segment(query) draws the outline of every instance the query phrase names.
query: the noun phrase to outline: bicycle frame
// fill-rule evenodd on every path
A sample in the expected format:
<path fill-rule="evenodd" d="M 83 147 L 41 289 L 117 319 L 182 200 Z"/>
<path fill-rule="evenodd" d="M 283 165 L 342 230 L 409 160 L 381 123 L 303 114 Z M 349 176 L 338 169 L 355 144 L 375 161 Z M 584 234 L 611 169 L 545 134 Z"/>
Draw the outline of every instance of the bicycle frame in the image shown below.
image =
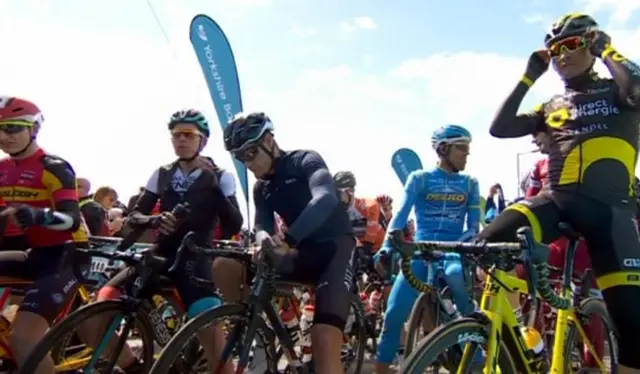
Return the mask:
<path fill-rule="evenodd" d="M 505 270 L 494 269 L 491 276 L 487 277 L 481 301 L 480 307 L 483 312 L 491 321 L 488 339 L 488 345 L 486 354 L 487 364 L 483 372 L 487 374 L 496 372 L 493 367 L 497 361 L 498 348 L 503 338 L 520 372 L 533 374 L 537 372 L 533 364 L 533 357 L 526 345 L 520 330 L 521 325 L 518 321 L 508 298 L 509 293 L 504 287 L 520 294 L 529 294 L 527 281 L 508 274 Z M 554 374 L 562 374 L 566 365 L 564 358 L 569 323 L 573 322 L 591 354 L 595 357 L 597 364 L 603 372 L 607 372 L 602 361 L 597 355 L 594 348 L 575 313 L 575 308 L 565 310 L 558 310 L 555 331 L 551 368 L 550 372 Z M 471 353 L 470 346 L 465 346 L 463 361 L 470 359 Z M 571 290 L 563 288 L 562 297 L 571 297 Z"/>

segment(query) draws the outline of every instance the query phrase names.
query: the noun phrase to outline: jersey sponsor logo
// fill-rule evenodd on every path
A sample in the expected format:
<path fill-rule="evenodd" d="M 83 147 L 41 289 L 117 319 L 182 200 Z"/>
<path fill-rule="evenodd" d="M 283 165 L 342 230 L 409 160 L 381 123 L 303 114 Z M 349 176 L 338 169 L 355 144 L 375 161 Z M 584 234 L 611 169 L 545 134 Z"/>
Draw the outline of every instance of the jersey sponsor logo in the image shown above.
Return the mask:
<path fill-rule="evenodd" d="M 616 106 L 611 103 L 607 100 L 603 99 L 599 99 L 591 102 L 576 105 L 573 115 L 575 119 L 576 118 L 584 116 L 604 116 L 615 115 L 620 114 L 620 109 Z"/>
<path fill-rule="evenodd" d="M 35 189 L 31 188 L 17 187 L 0 187 L 0 196 L 8 201 L 22 201 L 37 200 L 40 194 L 40 190 Z"/>
<path fill-rule="evenodd" d="M 597 116 L 606 117 L 620 114 L 620 109 L 609 101 L 605 99 L 596 100 L 572 106 L 564 101 L 562 104 L 563 106 L 549 113 L 546 117 L 546 122 L 549 127 L 554 128 L 562 128 L 568 120 L 574 120 L 581 117 L 586 117 Z M 580 129 L 579 132 L 591 132 L 599 130 L 606 130 L 606 125 L 600 123 L 600 126 L 592 128 L 585 126 Z M 605 129 L 601 127 L 605 125 Z"/>
<path fill-rule="evenodd" d="M 190 173 L 189 175 L 185 176 L 180 169 L 177 169 L 171 180 L 171 186 L 174 191 L 180 194 L 184 194 L 195 182 L 202 173 L 202 169 L 198 169 Z"/>
<path fill-rule="evenodd" d="M 640 268 L 640 259 L 638 258 L 626 258 L 624 259 L 623 260 L 623 265 L 628 268 Z"/>
<path fill-rule="evenodd" d="M 429 193 L 425 196 L 427 201 L 435 201 L 454 202 L 463 203 L 466 199 L 466 195 L 459 193 Z"/>
<path fill-rule="evenodd" d="M 606 124 L 601 123 L 597 123 L 595 124 L 591 124 L 583 126 L 578 128 L 572 129 L 568 129 L 562 130 L 571 135 L 586 134 L 598 131 L 608 131 L 610 127 Z"/>

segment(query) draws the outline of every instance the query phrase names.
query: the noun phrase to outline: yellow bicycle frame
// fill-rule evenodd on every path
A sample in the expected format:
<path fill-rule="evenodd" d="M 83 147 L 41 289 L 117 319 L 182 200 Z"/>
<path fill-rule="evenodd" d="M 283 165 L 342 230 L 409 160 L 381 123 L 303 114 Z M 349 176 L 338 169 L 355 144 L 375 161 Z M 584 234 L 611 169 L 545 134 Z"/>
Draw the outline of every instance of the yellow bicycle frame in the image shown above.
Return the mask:
<path fill-rule="evenodd" d="M 518 322 L 516 316 L 508 298 L 509 294 L 500 282 L 509 289 L 520 294 L 529 294 L 528 285 L 526 281 L 499 269 L 493 269 L 492 275 L 487 278 L 481 301 L 480 309 L 491 321 L 488 339 L 488 345 L 486 355 L 486 364 L 483 374 L 492 374 L 496 372 L 498 349 L 503 339 L 515 363 L 519 373 L 535 374 L 539 373 L 535 367 L 532 354 L 527 347 L 520 330 L 521 326 Z M 601 359 L 596 355 L 595 350 L 575 314 L 575 309 L 558 310 L 557 315 L 556 326 L 552 357 L 552 363 L 550 372 L 554 374 L 565 374 L 563 370 L 567 366 L 564 359 L 564 355 L 569 323 L 573 322 L 591 354 L 595 357 L 597 363 L 603 373 L 608 373 Z M 468 344 L 464 351 L 462 362 L 469 362 L 472 353 Z M 562 296 L 568 298 L 572 297 L 570 290 L 564 290 Z"/>

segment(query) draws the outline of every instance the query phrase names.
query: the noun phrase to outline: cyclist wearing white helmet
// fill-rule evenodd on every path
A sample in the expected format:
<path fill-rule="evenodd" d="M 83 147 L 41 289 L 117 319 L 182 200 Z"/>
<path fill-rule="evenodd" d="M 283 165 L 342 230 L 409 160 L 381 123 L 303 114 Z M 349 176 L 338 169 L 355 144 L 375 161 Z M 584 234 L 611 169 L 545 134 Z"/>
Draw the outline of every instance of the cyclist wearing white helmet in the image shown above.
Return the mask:
<path fill-rule="evenodd" d="M 419 170 L 410 173 L 404 187 L 404 197 L 401 201 L 399 209 L 389 224 L 389 231 L 401 230 L 405 228 L 410 212 L 414 209 L 417 223 L 416 240 L 430 240 L 451 241 L 466 240 L 474 236 L 479 230 L 480 216 L 480 196 L 477 182 L 474 178 L 458 173 L 465 169 L 472 135 L 465 128 L 455 125 L 447 125 L 436 130 L 431 138 L 432 146 L 439 158 L 439 164 L 435 168 Z M 395 279 L 388 301 L 382 332 L 378 346 L 376 373 L 385 374 L 396 355 L 399 346 L 400 334 L 419 292 L 411 287 L 401 272 Z M 443 261 L 439 261 L 429 266 L 422 260 L 413 261 L 411 266 L 415 275 L 433 284 L 434 273 L 441 269 L 444 273 L 444 277 L 452 292 L 454 301 L 460 313 L 467 314 L 473 311 L 473 306 L 466 288 L 465 277 L 458 254 L 449 254 Z M 376 261 L 389 262 L 389 248 L 386 243 L 376 256 Z M 466 218 L 467 231 L 463 232 Z"/>
<path fill-rule="evenodd" d="M 240 113 L 233 118 L 224 132 L 225 148 L 237 159 L 245 163 L 258 179 L 253 190 L 255 209 L 256 230 L 262 230 L 272 235 L 272 241 L 281 247 L 294 250 L 287 251 L 291 257 L 292 268 L 280 272 L 283 279 L 316 285 L 315 312 L 311 336 L 316 372 L 320 374 L 343 374 L 341 358 L 342 340 L 351 298 L 350 289 L 352 280 L 350 266 L 350 261 L 355 243 L 348 215 L 339 202 L 337 191 L 327 165 L 318 153 L 308 150 L 283 151 L 279 148 L 273 136 L 274 127 L 269 117 L 262 113 Z M 225 285 L 219 284 L 224 294 L 227 287 L 231 293 L 237 293 L 238 274 L 229 274 L 228 281 Z M 287 226 L 287 233 L 275 233 L 274 213 L 278 214 Z M 216 261 L 234 262 L 226 259 L 217 259 Z"/>

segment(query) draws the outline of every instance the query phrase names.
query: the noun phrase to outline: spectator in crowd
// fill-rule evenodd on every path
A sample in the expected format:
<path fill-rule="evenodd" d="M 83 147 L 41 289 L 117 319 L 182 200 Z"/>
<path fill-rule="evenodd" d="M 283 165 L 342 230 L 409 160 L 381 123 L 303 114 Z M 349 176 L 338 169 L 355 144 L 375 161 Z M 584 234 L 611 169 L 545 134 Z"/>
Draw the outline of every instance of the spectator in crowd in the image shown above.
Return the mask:
<path fill-rule="evenodd" d="M 77 187 L 79 198 L 79 206 L 83 215 L 83 217 L 91 235 L 96 236 L 109 236 L 109 228 L 107 222 L 107 211 L 90 196 L 91 185 L 88 179 L 84 178 L 77 178 Z"/>
<path fill-rule="evenodd" d="M 118 204 L 118 195 L 116 191 L 112 188 L 108 186 L 104 186 L 99 188 L 94 195 L 94 199 L 107 213 Z M 122 229 L 122 224 L 121 220 L 111 221 L 107 219 L 107 223 L 108 229 L 107 235 L 110 236 Z"/>
<path fill-rule="evenodd" d="M 504 195 L 500 184 L 496 183 L 490 187 L 489 193 L 486 199 L 485 208 L 485 221 L 487 224 L 492 222 L 506 207 Z"/>
<path fill-rule="evenodd" d="M 94 200 L 103 207 L 107 211 L 112 208 L 118 199 L 118 195 L 114 188 L 106 186 L 98 188 L 94 195 Z"/>
<path fill-rule="evenodd" d="M 124 209 L 117 207 L 113 207 L 108 212 L 108 216 L 109 236 L 119 236 L 123 228 L 124 224 Z"/>

